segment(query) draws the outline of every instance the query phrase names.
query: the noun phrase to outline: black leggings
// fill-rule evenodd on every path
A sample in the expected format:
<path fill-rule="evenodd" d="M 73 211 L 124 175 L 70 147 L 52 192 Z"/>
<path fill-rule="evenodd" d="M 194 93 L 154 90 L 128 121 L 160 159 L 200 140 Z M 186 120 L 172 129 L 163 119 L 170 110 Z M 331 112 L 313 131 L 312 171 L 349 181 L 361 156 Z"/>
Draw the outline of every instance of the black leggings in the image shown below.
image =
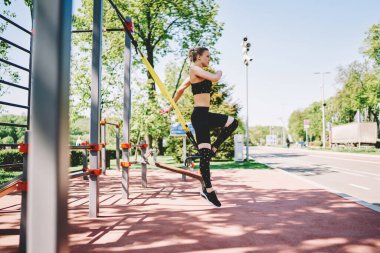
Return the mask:
<path fill-rule="evenodd" d="M 214 113 L 209 112 L 209 107 L 194 107 L 193 114 L 192 112 L 191 119 L 192 125 L 194 128 L 198 145 L 202 143 L 211 143 L 210 134 L 210 130 L 214 128 L 226 126 L 225 125 L 228 119 L 228 116 L 226 115 Z"/>
<path fill-rule="evenodd" d="M 195 107 L 191 116 L 191 121 L 195 131 L 198 145 L 202 143 L 207 143 L 211 144 L 210 134 L 210 130 L 217 127 L 224 127 L 228 119 L 227 115 L 212 113 L 209 112 L 209 107 Z M 211 188 L 212 186 L 210 178 L 210 169 L 209 167 L 212 153 L 210 149 L 206 148 L 199 149 L 200 159 L 200 169 L 204 183 L 206 188 Z M 237 126 L 237 122 L 235 119 L 231 124 L 231 125 L 223 129 L 221 133 L 218 137 L 213 146 L 217 147 L 230 136 Z"/>

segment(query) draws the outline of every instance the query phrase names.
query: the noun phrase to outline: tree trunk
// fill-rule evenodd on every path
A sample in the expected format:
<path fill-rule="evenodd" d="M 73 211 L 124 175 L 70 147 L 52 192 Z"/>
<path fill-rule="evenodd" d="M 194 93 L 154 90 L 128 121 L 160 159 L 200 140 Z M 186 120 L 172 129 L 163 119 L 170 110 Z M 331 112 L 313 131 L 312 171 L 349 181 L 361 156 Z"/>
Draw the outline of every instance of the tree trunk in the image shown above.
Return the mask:
<path fill-rule="evenodd" d="M 154 69 L 154 51 L 152 46 L 151 45 L 147 45 L 146 47 L 147 51 L 147 59 Z M 155 91 L 155 84 L 153 79 L 149 72 L 148 71 L 147 77 L 148 75 L 148 79 L 153 80 L 152 85 L 150 89 L 150 93 L 152 93 L 152 95 Z"/>
<path fill-rule="evenodd" d="M 163 155 L 164 154 L 163 139 L 164 138 L 158 138 L 158 144 L 159 154 Z"/>
<path fill-rule="evenodd" d="M 146 45 L 147 53 L 147 58 L 153 69 L 154 67 L 154 48 L 149 44 Z M 150 101 L 155 99 L 155 83 L 152 77 L 149 72 L 147 74 L 148 80 L 151 80 L 151 86 L 148 92 Z M 153 137 L 150 133 L 147 137 L 146 135 L 147 144 L 148 142 L 150 149 L 152 146 L 152 141 Z"/>

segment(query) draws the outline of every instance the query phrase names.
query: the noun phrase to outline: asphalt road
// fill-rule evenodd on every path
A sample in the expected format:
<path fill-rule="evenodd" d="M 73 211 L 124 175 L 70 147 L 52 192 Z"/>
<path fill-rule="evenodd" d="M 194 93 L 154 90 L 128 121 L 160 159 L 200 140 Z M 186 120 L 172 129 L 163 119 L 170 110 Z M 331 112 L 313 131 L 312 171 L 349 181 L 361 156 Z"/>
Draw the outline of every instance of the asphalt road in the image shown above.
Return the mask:
<path fill-rule="evenodd" d="M 274 168 L 280 169 L 293 174 L 335 193 L 344 196 L 348 195 L 357 199 L 368 203 L 380 207 L 380 155 L 369 155 L 306 150 L 302 149 L 291 149 L 267 147 L 250 147 L 250 156 L 257 161 L 268 165 Z"/>

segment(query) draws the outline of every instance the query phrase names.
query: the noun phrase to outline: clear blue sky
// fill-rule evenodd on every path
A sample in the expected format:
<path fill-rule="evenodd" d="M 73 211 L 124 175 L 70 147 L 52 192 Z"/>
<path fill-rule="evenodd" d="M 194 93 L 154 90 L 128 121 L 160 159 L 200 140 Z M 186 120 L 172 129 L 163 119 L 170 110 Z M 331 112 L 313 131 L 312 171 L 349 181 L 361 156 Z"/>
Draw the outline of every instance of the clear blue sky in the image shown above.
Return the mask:
<path fill-rule="evenodd" d="M 328 71 L 332 73 L 325 78 L 326 97 L 333 96 L 339 86 L 336 81 L 337 67 L 346 66 L 356 60 L 364 60 L 359 50 L 363 45 L 366 31 L 375 23 L 380 22 L 380 0 L 225 0 L 216 0 L 220 6 L 219 20 L 225 22 L 225 28 L 222 37 L 217 44 L 217 48 L 221 51 L 221 59 L 219 67 L 224 73 L 224 80 L 231 84 L 235 85 L 233 99 L 243 106 L 240 116 L 245 119 L 246 111 L 246 94 L 245 67 L 242 62 L 241 41 L 243 36 L 247 35 L 253 46 L 251 53 L 253 60 L 249 67 L 249 125 L 281 125 L 280 117 L 286 122 L 293 110 L 304 108 L 314 101 L 321 100 L 322 95 L 321 84 L 321 77 L 312 73 Z M 26 26 L 30 26 L 28 11 L 23 5 L 23 0 L 15 0 L 14 10 L 19 14 L 15 21 Z M 27 41 L 27 38 L 15 33 L 13 29 L 7 34 L 18 42 Z M 9 102 L 24 100 L 25 94 L 20 94 L 4 97 Z M 26 57 L 16 52 L 12 57 L 16 62 Z M 78 6 L 79 0 L 75 0 L 73 6 Z M 158 72 L 162 76 L 164 70 L 159 68 Z M 1 0 L 0 9 L 4 7 Z"/>
<path fill-rule="evenodd" d="M 333 96 L 338 88 L 336 81 L 337 66 L 346 66 L 354 61 L 363 59 L 359 49 L 363 46 L 366 31 L 375 23 L 380 22 L 380 0 L 374 0 L 237 0 L 233 1 L 225 0 L 219 0 L 220 10 L 219 20 L 225 22 L 225 29 L 222 37 L 217 45 L 222 54 L 219 67 L 224 71 L 225 80 L 236 85 L 234 97 L 244 106 L 241 116 L 245 119 L 246 107 L 246 94 L 245 67 L 242 62 L 241 44 L 242 36 L 247 35 L 253 46 L 251 55 L 253 60 L 249 67 L 249 125 L 281 125 L 280 116 L 287 120 L 293 110 L 307 107 L 311 103 L 322 99 L 321 77 L 312 73 L 326 71 L 332 72 L 325 79 L 326 97 Z"/>

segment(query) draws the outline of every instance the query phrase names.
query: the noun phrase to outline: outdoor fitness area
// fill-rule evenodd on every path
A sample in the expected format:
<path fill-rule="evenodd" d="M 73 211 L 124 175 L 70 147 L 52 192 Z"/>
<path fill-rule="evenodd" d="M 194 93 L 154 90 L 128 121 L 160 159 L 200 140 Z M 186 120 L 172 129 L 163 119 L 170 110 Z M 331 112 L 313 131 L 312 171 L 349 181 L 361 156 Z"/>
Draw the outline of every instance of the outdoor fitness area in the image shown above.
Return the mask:
<path fill-rule="evenodd" d="M 239 253 L 258 252 L 378 252 L 379 240 L 377 235 L 379 225 L 378 214 L 371 210 L 273 169 L 244 170 L 240 169 L 214 171 L 215 179 L 222 185 L 217 189 L 224 207 L 220 209 L 213 208 L 207 201 L 200 197 L 197 188 L 198 180 L 190 179 L 186 182 L 182 182 L 177 174 L 160 170 L 149 170 L 149 187 L 145 188 L 141 186 L 141 170 L 131 169 L 130 194 L 128 198 L 121 198 L 120 181 L 121 172 L 113 171 L 100 178 L 100 206 L 98 218 L 88 217 L 88 183 L 79 178 L 70 181 L 68 201 L 67 250 L 71 252 L 159 252 L 164 253 L 173 252 L 235 252 Z M 1 198 L 0 203 L 1 212 L 0 221 L 2 234 L 0 241 L 2 252 L 17 252 L 21 195 L 15 193 Z"/>
<path fill-rule="evenodd" d="M 30 54 L 30 65 L 27 69 L 2 58 L 1 62 L 30 73 L 28 87 L 1 81 L 5 85 L 23 89 L 28 92 L 28 106 L 2 102 L 2 105 L 19 107 L 27 110 L 27 124 L 0 123 L 4 126 L 27 128 L 24 141 L 16 146 L 23 157 L 22 172 L 19 176 L 1 185 L 0 192 L 0 252 L 61 253 L 68 252 L 195 253 L 310 252 L 351 252 L 370 253 L 380 252 L 380 224 L 379 213 L 343 196 L 339 196 L 306 180 L 302 180 L 283 170 L 274 162 L 259 163 L 256 159 L 270 159 L 271 156 L 250 156 L 251 150 L 246 146 L 247 161 L 239 163 L 233 162 L 211 163 L 209 178 L 215 186 L 221 206 L 216 205 L 208 198 L 212 192 L 203 173 L 195 164 L 204 162 L 204 157 L 194 135 L 172 96 L 143 53 L 134 37 L 133 17 L 126 17 L 112 0 L 95 0 L 93 7 L 93 30 L 72 30 L 72 2 L 61 0 L 43 0 L 33 2 L 33 30 L 29 31 L 1 14 L 0 18 L 31 36 L 31 49 L 26 49 L 1 36 L 1 41 Z M 133 49 L 141 60 L 141 64 L 151 77 L 176 114 L 177 119 L 192 147 L 192 153 L 186 154 L 186 138 L 178 149 L 184 151 L 182 164 L 157 154 L 158 150 L 150 147 L 144 140 L 131 144 L 131 119 L 132 113 L 131 73 Z M 71 42 L 76 33 L 92 34 L 90 132 L 89 141 L 69 145 L 69 102 L 71 59 Z M 122 123 L 109 121 L 101 117 L 102 103 L 102 52 L 103 34 L 105 32 L 125 32 L 124 54 L 123 107 Z M 110 5 L 122 28 L 103 28 L 102 22 L 104 5 Z M 82 152 L 82 163 L 79 169 L 70 170 L 69 150 Z M 110 146 L 106 137 L 110 130 L 115 131 L 115 160 L 107 158 L 106 151 Z M 15 144 L 0 144 L 4 147 L 15 147 Z"/>

